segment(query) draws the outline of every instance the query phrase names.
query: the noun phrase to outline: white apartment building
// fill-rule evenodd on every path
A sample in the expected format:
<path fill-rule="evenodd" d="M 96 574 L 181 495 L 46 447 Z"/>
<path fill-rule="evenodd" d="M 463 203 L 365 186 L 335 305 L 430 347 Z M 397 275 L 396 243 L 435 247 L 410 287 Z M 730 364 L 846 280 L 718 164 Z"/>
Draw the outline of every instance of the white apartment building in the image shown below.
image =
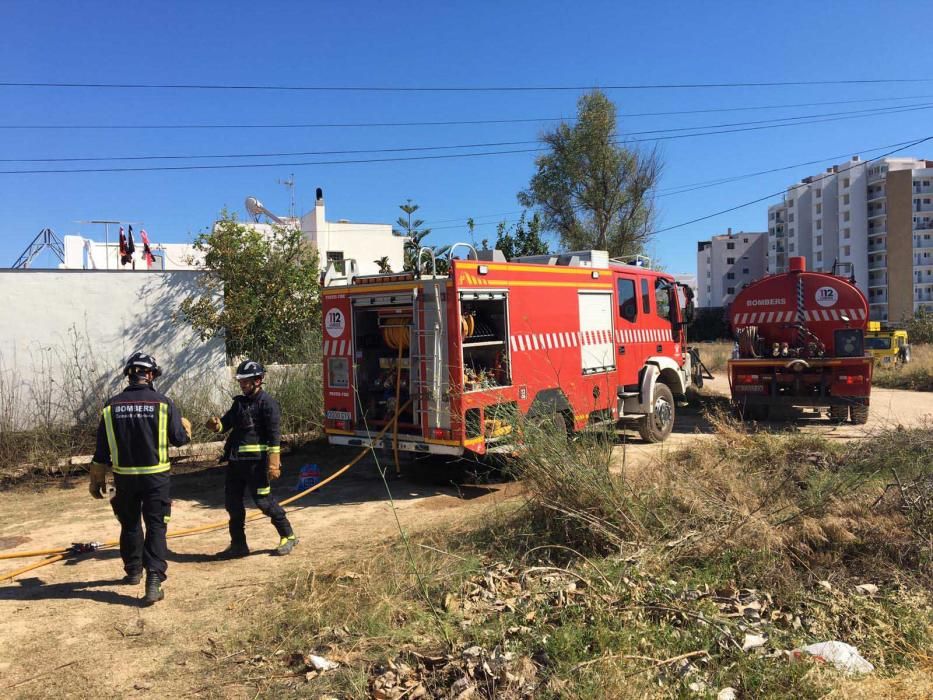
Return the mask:
<path fill-rule="evenodd" d="M 744 286 L 765 276 L 768 262 L 768 234 L 763 232 L 741 232 L 733 233 L 730 227 L 726 234 L 714 236 L 709 240 L 698 242 L 697 263 L 697 306 L 701 308 L 706 307 L 724 307 L 729 305 L 738 291 Z"/>
<path fill-rule="evenodd" d="M 857 283 L 869 300 L 871 318 L 879 320 L 899 320 L 924 307 L 933 309 L 933 161 L 914 158 L 886 158 L 875 161 L 863 161 L 856 155 L 850 161 L 828 168 L 824 173 L 808 177 L 788 188 L 784 201 L 768 208 L 768 270 L 773 273 L 787 270 L 787 257 L 801 255 L 807 258 L 808 269 L 830 271 L 840 262 L 839 272 L 854 274 Z"/>

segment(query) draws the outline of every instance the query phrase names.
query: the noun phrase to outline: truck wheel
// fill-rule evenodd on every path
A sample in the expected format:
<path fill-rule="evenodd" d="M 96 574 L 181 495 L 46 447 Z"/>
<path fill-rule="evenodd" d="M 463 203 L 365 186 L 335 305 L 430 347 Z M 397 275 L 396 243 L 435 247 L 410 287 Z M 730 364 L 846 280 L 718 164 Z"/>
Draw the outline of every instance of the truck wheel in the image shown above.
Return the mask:
<path fill-rule="evenodd" d="M 850 416 L 853 424 L 861 425 L 867 423 L 869 415 L 869 407 L 866 405 L 852 405 L 850 408 Z"/>
<path fill-rule="evenodd" d="M 832 422 L 837 423 L 844 423 L 848 417 L 849 409 L 847 406 L 833 405 L 829 409 L 829 417 Z"/>
<path fill-rule="evenodd" d="M 647 442 L 652 443 L 661 442 L 667 439 L 672 430 L 675 416 L 675 403 L 670 389 L 665 384 L 658 382 L 654 388 L 652 400 L 653 412 L 638 422 L 638 430 L 641 437 Z"/>

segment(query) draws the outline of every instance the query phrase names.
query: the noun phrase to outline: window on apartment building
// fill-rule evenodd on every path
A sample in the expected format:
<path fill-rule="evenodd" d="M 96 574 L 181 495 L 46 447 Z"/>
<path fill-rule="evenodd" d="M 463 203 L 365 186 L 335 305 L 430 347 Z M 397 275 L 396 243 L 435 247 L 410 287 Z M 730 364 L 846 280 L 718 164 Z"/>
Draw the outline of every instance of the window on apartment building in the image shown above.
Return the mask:
<path fill-rule="evenodd" d="M 850 195 L 848 194 L 844 194 L 843 197 L 843 204 L 846 205 L 850 204 Z"/>
<path fill-rule="evenodd" d="M 774 220 L 775 216 L 774 212 L 770 212 L 769 215 L 769 220 Z"/>
<path fill-rule="evenodd" d="M 746 275 L 749 274 L 749 268 L 743 268 L 742 270 L 742 274 Z"/>
<path fill-rule="evenodd" d="M 820 214 L 822 211 L 822 206 L 819 202 L 818 204 L 817 202 L 815 210 L 817 214 Z"/>
<path fill-rule="evenodd" d="M 851 232 L 850 228 L 844 228 L 843 231 L 843 239 L 847 239 L 851 238 Z"/>
<path fill-rule="evenodd" d="M 822 260 L 822 252 L 817 252 L 816 255 L 816 260 L 819 262 L 823 261 Z"/>
<path fill-rule="evenodd" d="M 769 234 L 770 236 L 774 236 L 775 234 L 775 230 L 772 226 L 770 229 L 769 227 Z"/>
<path fill-rule="evenodd" d="M 844 178 L 843 181 L 843 186 L 844 188 L 848 188 L 850 185 L 850 179 L 848 178 Z"/>
<path fill-rule="evenodd" d="M 850 256 L 851 254 L 851 247 L 849 246 L 843 246 L 842 249 L 842 254 L 845 256 Z"/>
<path fill-rule="evenodd" d="M 731 272 L 727 273 L 727 279 L 730 280 L 734 280 L 735 278 L 735 274 Z"/>
<path fill-rule="evenodd" d="M 822 228 L 822 220 L 820 219 L 819 218 L 816 222 L 816 228 L 817 230 L 821 230 Z"/>
<path fill-rule="evenodd" d="M 735 293 L 735 288 L 733 287 L 728 287 L 727 290 L 727 294 L 731 294 L 730 295 Z"/>
<path fill-rule="evenodd" d="M 930 181 L 928 180 L 923 180 L 922 183 L 923 186 L 926 187 L 930 185 Z"/>
<path fill-rule="evenodd" d="M 795 218 L 795 215 L 792 213 L 790 213 L 788 217 L 788 222 L 794 222 Z"/>
<path fill-rule="evenodd" d="M 732 250 L 735 248 L 735 244 L 732 242 L 728 242 L 726 246 L 728 250 Z"/>
<path fill-rule="evenodd" d="M 743 238 L 743 243 L 747 244 L 749 241 L 749 239 L 747 238 Z"/>
<path fill-rule="evenodd" d="M 786 206 L 789 207 L 793 206 L 795 200 L 791 199 L 786 201 Z"/>
<path fill-rule="evenodd" d="M 711 288 L 709 284 L 708 286 L 707 284 L 706 289 L 707 294 L 709 294 L 711 292 Z"/>
<path fill-rule="evenodd" d="M 728 257 L 726 261 L 727 264 L 731 265 L 735 263 L 735 261 L 734 257 Z"/>
<path fill-rule="evenodd" d="M 788 234 L 789 232 L 789 236 L 793 237 L 795 234 L 795 229 L 793 228 L 789 228 Z"/>
<path fill-rule="evenodd" d="M 928 198 L 924 198 L 923 201 L 924 204 L 930 204 L 931 202 L 932 201 Z"/>
<path fill-rule="evenodd" d="M 815 240 L 816 245 L 821 246 L 823 240 L 821 235 L 819 236 L 817 236 Z"/>
<path fill-rule="evenodd" d="M 850 213 L 849 211 L 845 211 L 843 214 L 843 220 L 846 221 L 850 221 Z"/>
<path fill-rule="evenodd" d="M 820 198 L 822 194 L 822 190 L 821 188 L 817 188 L 815 191 L 815 196 L 818 198 Z"/>
<path fill-rule="evenodd" d="M 795 248 L 795 244 L 794 242 L 790 242 L 788 248 L 789 252 L 794 252 Z"/>

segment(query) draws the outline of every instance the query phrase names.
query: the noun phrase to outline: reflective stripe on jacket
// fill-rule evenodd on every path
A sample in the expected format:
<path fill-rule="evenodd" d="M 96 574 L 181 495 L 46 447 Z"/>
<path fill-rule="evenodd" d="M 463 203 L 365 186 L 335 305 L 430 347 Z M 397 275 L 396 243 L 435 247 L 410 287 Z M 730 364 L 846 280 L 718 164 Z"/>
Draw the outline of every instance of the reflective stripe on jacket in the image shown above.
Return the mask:
<path fill-rule="evenodd" d="M 97 436 L 97 446 L 93 461 L 99 464 L 112 464 L 114 473 L 129 475 L 141 475 L 161 473 L 169 470 L 168 445 L 180 446 L 186 444 L 189 440 L 182 426 L 179 414 L 170 400 L 147 384 L 136 384 L 129 386 L 121 393 L 109 400 L 103 408 Z"/>
<path fill-rule="evenodd" d="M 231 431 L 225 447 L 225 452 L 230 460 L 253 460 L 262 459 L 266 453 L 280 453 L 280 411 L 277 402 L 267 393 L 261 389 L 251 396 L 236 396 L 232 406 L 221 419 L 223 431 Z"/>

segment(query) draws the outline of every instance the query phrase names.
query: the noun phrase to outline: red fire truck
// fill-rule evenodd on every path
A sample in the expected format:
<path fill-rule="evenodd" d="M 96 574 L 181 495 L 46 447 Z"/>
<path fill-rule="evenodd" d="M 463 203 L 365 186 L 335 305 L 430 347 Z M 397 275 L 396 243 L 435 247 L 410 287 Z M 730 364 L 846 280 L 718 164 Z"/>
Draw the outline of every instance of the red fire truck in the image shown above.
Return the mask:
<path fill-rule="evenodd" d="M 874 358 L 866 351 L 864 339 L 868 316 L 868 303 L 851 276 L 806 271 L 804 257 L 790 257 L 788 272 L 766 277 L 740 290 L 730 307 L 730 317 L 739 356 L 729 361 L 729 378 L 734 408 L 745 417 L 761 420 L 768 418 L 772 408 L 792 407 L 827 410 L 831 419 L 861 424 L 867 421 Z"/>
<path fill-rule="evenodd" d="M 677 401 L 683 401 L 696 366 L 686 346 L 685 324 L 692 315 L 692 293 L 668 275 L 638 266 L 611 262 L 604 250 L 505 260 L 500 251 L 475 251 L 468 245 L 468 259 L 449 259 L 449 274 L 434 274 L 434 270 L 370 275 L 355 274 L 355 261 L 347 260 L 339 274 L 332 264 L 324 274 L 323 309 L 325 430 L 332 445 L 371 445 L 372 437 L 393 418 L 396 406 L 403 406 L 397 427 L 378 440 L 376 446 L 420 453 L 455 455 L 504 451 L 516 440 L 515 421 L 521 416 L 565 433 L 632 420 L 646 441 L 664 441 L 673 427 Z M 436 264 L 429 249 L 420 256 L 426 266 Z"/>

